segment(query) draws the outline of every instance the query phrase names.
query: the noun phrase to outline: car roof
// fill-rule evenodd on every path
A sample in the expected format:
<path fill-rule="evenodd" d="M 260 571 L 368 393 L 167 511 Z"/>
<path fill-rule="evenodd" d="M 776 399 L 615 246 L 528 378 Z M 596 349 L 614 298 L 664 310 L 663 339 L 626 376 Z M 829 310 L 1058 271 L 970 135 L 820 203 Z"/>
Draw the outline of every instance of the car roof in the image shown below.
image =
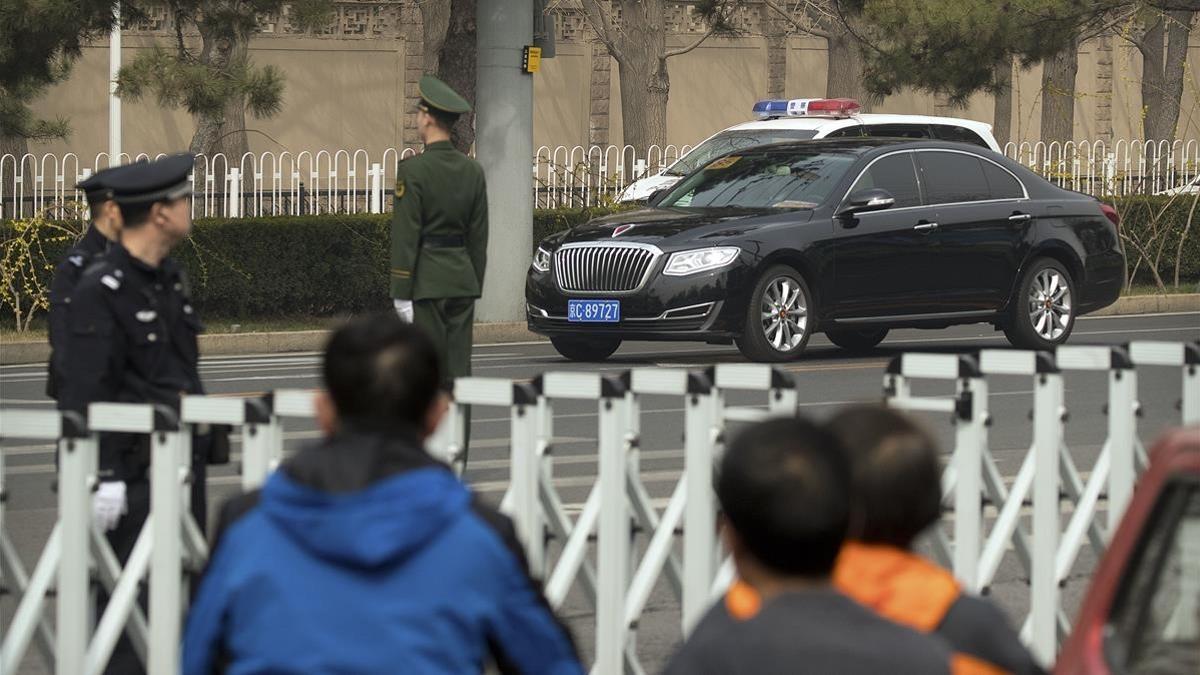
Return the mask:
<path fill-rule="evenodd" d="M 940 124 L 965 127 L 982 134 L 991 135 L 992 125 L 986 123 L 967 119 L 924 115 L 864 113 L 855 116 L 838 118 L 830 117 L 781 117 L 743 122 L 724 129 L 723 131 L 779 129 L 818 131 L 827 128 L 834 129 L 859 125 L 900 124 Z"/>
<path fill-rule="evenodd" d="M 884 148 L 897 150 L 920 149 L 937 149 L 966 151 L 995 158 L 988 155 L 991 151 L 986 148 L 973 144 L 927 139 L 890 138 L 882 137 L 840 137 L 809 140 L 799 140 L 760 145 L 736 151 L 732 154 L 742 154 L 758 151 L 783 152 L 792 151 L 832 151 L 853 152 L 857 154 L 866 154 L 874 150 Z"/>

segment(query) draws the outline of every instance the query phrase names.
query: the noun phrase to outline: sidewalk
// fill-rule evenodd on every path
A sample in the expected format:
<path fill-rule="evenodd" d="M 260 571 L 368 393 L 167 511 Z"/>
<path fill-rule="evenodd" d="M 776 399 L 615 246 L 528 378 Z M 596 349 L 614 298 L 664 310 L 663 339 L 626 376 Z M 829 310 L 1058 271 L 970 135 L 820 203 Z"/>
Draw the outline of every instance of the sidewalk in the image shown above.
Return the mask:
<path fill-rule="evenodd" d="M 323 349 L 328 330 L 299 331 L 206 335 L 200 336 L 200 348 L 203 356 L 276 353 L 318 351 Z M 1137 295 L 1120 298 L 1115 304 L 1087 316 L 1111 316 L 1200 311 L 1200 293 L 1168 295 Z M 475 324 L 475 344 L 494 344 L 530 341 L 545 341 L 545 337 L 529 332 L 524 321 Z M 0 342 L 0 365 L 9 365 L 47 362 L 49 355 L 49 345 L 43 340 Z"/>

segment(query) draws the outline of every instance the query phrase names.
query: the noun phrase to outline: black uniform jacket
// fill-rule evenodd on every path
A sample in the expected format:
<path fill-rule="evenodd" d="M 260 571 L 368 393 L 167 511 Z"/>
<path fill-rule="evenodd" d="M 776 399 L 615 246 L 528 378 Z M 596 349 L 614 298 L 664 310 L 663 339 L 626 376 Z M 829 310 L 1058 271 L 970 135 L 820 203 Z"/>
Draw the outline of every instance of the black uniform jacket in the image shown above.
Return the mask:
<path fill-rule="evenodd" d="M 101 401 L 164 404 L 178 411 L 182 394 L 203 394 L 199 373 L 197 336 L 202 328 L 191 302 L 189 285 L 181 267 L 168 257 L 156 269 L 132 257 L 124 247 L 114 243 L 107 254 L 87 268 L 72 294 L 67 324 L 65 382 L 59 398 L 60 409 L 84 412 L 89 403 Z M 102 480 L 137 480 L 143 478 L 149 459 L 146 438 L 123 434 L 106 434 L 101 437 L 100 474 Z"/>
<path fill-rule="evenodd" d="M 71 296 L 84 271 L 96 258 L 107 251 L 111 242 L 92 224 L 80 240 L 69 249 L 65 257 L 56 265 L 49 292 L 48 336 L 51 349 L 46 395 L 57 400 L 65 376 L 66 346 L 68 332 L 67 319 Z"/>

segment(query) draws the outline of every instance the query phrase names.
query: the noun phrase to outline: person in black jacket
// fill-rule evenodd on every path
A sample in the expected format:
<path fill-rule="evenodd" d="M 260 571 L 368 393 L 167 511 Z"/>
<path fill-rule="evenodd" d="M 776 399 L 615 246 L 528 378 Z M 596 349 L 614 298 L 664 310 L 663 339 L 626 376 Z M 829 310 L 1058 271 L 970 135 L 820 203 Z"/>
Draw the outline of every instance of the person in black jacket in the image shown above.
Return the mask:
<path fill-rule="evenodd" d="M 582 670 L 567 630 L 557 621 L 529 572 L 511 521 L 477 499 L 446 466 L 425 452 L 423 441 L 437 426 L 448 405 L 439 391 L 440 365 L 433 341 L 392 312 L 353 320 L 335 332 L 326 347 L 323 371 L 325 389 L 317 395 L 317 419 L 325 438 L 299 451 L 268 478 L 262 489 L 230 500 L 220 513 L 209 563 L 188 617 L 183 646 L 183 674 L 203 675 L 226 668 L 233 672 L 342 673 L 420 673 L 424 675 L 481 672 L 489 654 L 503 672 L 581 674 Z"/>
<path fill-rule="evenodd" d="M 59 400 L 60 409 L 85 413 L 90 402 L 152 403 L 165 405 L 179 412 L 183 395 L 204 393 L 198 369 L 198 335 L 202 329 L 185 272 L 168 254 L 191 233 L 191 183 L 189 176 L 195 158 L 189 152 L 150 162 L 136 162 L 105 179 L 123 218 L 120 241 L 111 243 L 107 253 L 87 267 L 71 295 L 67 321 L 66 362 Z M 92 496 L 93 521 L 104 531 L 120 563 L 126 562 L 149 513 L 149 438 L 145 435 L 101 433 L 98 484 Z M 206 525 L 205 481 L 207 460 L 227 455 L 228 444 L 225 429 L 203 428 L 194 430 L 192 444 L 191 512 L 202 532 Z M 126 638 L 121 639 L 108 666 L 109 673 L 139 673 L 143 669 Z"/>
<path fill-rule="evenodd" d="M 734 438 L 722 460 L 715 486 L 723 514 L 722 538 L 734 561 L 739 579 L 755 593 L 756 606 L 748 608 L 726 601 L 717 603 L 703 618 L 665 670 L 670 675 L 762 675 L 806 673 L 933 675 L 950 672 L 950 652 L 941 641 L 884 619 L 837 591 L 829 580 L 850 522 L 850 469 L 841 444 L 825 430 L 802 418 L 780 418 L 753 425 Z"/>
<path fill-rule="evenodd" d="M 49 290 L 48 339 L 51 349 L 49 362 L 46 395 L 57 400 L 65 376 L 67 329 L 67 315 L 70 304 L 70 297 L 84 271 L 96 257 L 106 252 L 111 243 L 118 240 L 122 223 L 121 214 L 107 180 L 120 174 L 123 167 L 113 167 L 96 173 L 77 184 L 75 188 L 84 191 L 90 213 L 90 223 L 81 239 L 69 248 L 65 256 L 56 266 Z"/>

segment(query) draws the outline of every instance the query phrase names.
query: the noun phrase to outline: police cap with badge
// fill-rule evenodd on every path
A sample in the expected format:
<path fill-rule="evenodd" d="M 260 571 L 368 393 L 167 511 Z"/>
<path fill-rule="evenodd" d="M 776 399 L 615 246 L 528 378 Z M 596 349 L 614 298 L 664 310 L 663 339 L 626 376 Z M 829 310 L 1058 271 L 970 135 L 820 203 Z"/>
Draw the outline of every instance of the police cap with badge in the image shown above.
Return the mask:
<path fill-rule="evenodd" d="M 100 170 L 77 183 L 75 187 L 84 193 L 89 206 L 94 207 L 112 199 L 113 193 L 110 181 L 124 171 L 128 169 L 130 165 L 123 165 Z"/>
<path fill-rule="evenodd" d="M 471 105 L 448 85 L 439 79 L 431 75 L 423 75 L 419 81 L 418 92 L 421 98 L 417 108 L 438 118 L 449 124 L 453 124 L 461 114 L 471 111 Z"/>
<path fill-rule="evenodd" d="M 122 167 L 118 173 L 106 179 L 106 183 L 112 194 L 111 198 L 120 206 L 125 207 L 147 206 L 156 202 L 171 201 L 192 195 L 192 182 L 189 177 L 195 163 L 195 155 L 191 153 L 181 153 L 163 157 L 154 161 L 141 161 Z"/>

